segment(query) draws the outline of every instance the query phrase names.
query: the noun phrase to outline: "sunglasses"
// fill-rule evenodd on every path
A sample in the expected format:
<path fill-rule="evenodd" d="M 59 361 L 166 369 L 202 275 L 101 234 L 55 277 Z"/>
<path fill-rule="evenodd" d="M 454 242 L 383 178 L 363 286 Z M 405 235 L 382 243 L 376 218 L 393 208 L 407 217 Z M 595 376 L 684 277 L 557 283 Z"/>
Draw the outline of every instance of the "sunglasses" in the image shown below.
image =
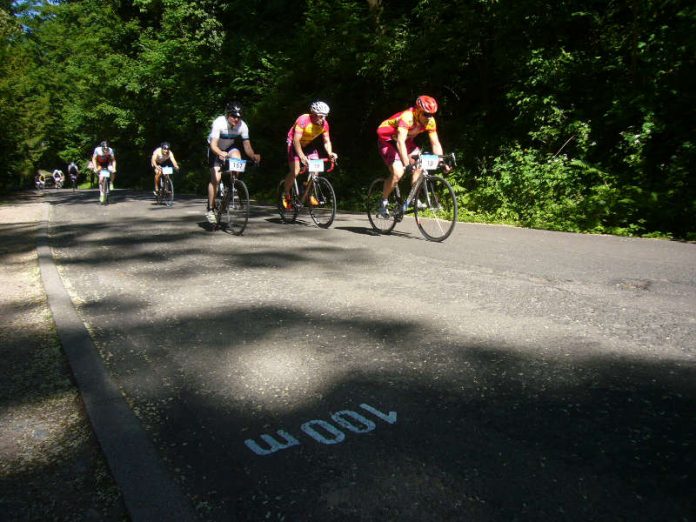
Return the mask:
<path fill-rule="evenodd" d="M 423 114 L 425 117 L 429 118 L 434 116 L 434 114 L 433 113 L 429 113 L 424 111 Z"/>

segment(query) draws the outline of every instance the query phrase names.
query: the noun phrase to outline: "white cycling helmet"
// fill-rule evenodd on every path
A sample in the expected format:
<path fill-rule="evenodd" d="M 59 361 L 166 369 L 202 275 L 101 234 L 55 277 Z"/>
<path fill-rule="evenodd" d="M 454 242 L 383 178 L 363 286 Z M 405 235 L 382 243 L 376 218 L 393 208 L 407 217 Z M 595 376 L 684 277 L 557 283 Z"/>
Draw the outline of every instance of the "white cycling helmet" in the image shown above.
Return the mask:
<path fill-rule="evenodd" d="M 325 116 L 329 114 L 330 110 L 329 106 L 325 103 L 321 101 L 314 101 L 310 107 L 310 111 L 315 114 L 320 114 Z"/>

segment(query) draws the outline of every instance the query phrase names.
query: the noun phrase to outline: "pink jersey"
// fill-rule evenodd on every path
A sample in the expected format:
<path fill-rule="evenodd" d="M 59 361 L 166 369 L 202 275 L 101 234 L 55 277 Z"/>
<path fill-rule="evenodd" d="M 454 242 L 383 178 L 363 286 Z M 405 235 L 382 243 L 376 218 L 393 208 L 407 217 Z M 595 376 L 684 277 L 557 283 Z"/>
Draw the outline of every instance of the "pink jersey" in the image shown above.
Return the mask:
<path fill-rule="evenodd" d="M 295 132 L 302 132 L 302 135 L 300 139 L 300 146 L 305 147 L 320 135 L 323 134 L 329 135 L 329 123 L 325 118 L 323 125 L 317 125 L 312 122 L 309 114 L 304 114 L 298 117 L 293 127 L 289 130 L 287 139 L 290 146 L 293 142 Z"/>

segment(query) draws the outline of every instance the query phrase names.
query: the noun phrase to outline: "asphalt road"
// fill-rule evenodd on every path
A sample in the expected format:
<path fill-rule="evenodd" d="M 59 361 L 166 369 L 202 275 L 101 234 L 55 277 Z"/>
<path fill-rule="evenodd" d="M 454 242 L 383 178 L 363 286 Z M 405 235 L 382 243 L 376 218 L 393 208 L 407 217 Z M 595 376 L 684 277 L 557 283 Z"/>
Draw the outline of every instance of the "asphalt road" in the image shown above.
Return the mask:
<path fill-rule="evenodd" d="M 331 230 L 317 229 L 307 215 L 293 226 L 280 223 L 272 208 L 257 207 L 242 238 L 209 230 L 203 216 L 204 200 L 180 197 L 172 208 L 155 206 L 146 194 L 116 190 L 112 205 L 99 207 L 95 191 L 51 195 L 50 244 L 61 276 L 110 373 L 154 443 L 163 462 L 203 520 L 690 520 L 694 515 L 696 447 L 696 244 L 582 235 L 460 223 L 443 244 L 426 242 L 408 218 L 392 236 L 373 236 L 365 215 L 339 215 Z"/>

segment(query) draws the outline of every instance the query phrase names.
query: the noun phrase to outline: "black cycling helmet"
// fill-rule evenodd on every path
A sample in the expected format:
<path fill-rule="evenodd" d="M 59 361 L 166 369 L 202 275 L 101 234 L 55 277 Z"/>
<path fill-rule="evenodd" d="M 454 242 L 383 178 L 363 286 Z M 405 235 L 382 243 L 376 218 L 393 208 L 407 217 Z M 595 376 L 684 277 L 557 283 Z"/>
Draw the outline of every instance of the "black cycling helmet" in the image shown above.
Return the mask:
<path fill-rule="evenodd" d="M 161 143 L 160 148 L 164 150 L 168 150 L 171 148 L 170 143 L 165 141 Z"/>
<path fill-rule="evenodd" d="M 104 148 L 108 148 L 109 146 L 107 141 L 105 140 L 101 142 L 100 147 Z"/>
<path fill-rule="evenodd" d="M 242 113 L 242 107 L 240 103 L 236 101 L 232 101 L 227 103 L 225 109 L 226 115 L 230 116 L 241 117 Z"/>

